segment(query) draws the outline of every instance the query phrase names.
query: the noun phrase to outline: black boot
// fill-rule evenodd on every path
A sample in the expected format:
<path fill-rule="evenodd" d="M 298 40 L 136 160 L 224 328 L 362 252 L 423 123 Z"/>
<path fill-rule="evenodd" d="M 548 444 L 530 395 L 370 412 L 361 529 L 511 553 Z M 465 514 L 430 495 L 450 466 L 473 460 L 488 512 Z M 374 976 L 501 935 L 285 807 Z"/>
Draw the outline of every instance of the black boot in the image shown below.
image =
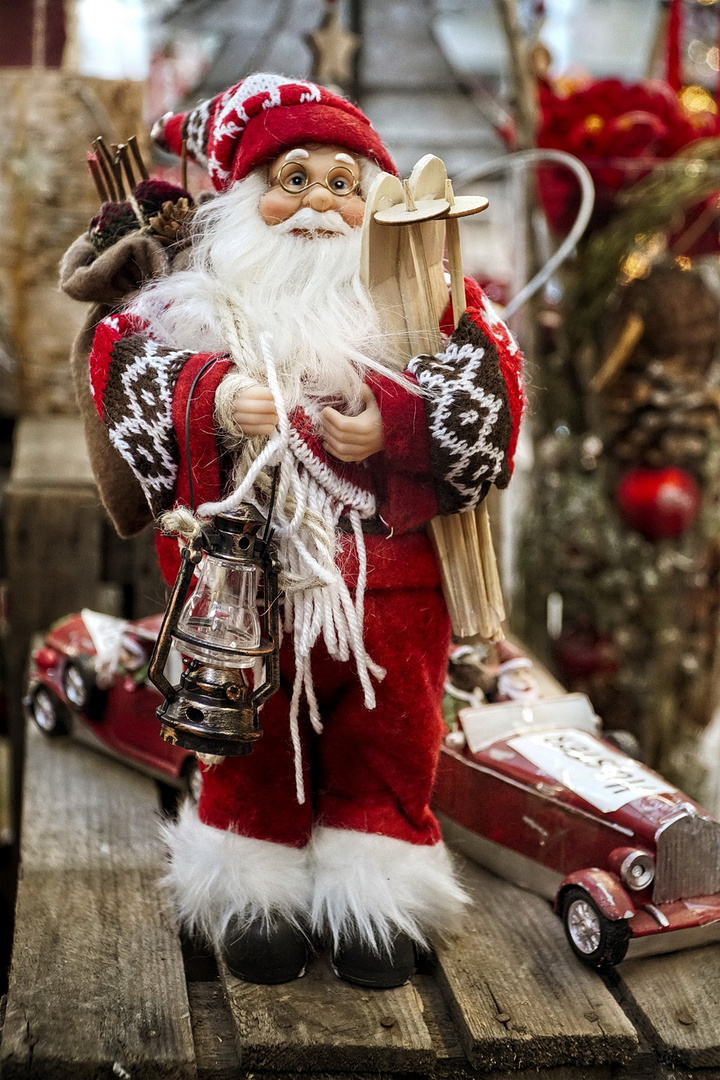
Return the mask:
<path fill-rule="evenodd" d="M 286 920 L 277 917 L 270 926 L 265 920 L 257 918 L 241 929 L 232 923 L 226 934 L 221 949 L 222 955 L 231 973 L 244 981 L 256 984 L 280 984 L 299 978 L 304 974 L 309 958 L 308 940 L 301 930 Z"/>
<path fill-rule="evenodd" d="M 366 942 L 356 938 L 349 939 L 337 949 L 333 957 L 333 968 L 337 976 L 347 981 L 361 986 L 384 989 L 401 986 L 408 982 L 416 970 L 415 950 L 411 938 L 403 933 L 398 933 L 390 946 L 389 950 L 383 947 L 376 949 Z"/>

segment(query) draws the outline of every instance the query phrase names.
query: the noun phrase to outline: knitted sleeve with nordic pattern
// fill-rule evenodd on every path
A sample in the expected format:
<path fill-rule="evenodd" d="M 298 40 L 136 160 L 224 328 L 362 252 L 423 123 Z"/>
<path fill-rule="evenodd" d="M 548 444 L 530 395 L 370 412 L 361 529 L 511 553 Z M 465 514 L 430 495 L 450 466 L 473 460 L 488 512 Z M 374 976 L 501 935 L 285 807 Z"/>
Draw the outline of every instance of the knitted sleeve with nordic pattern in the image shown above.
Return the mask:
<path fill-rule="evenodd" d="M 425 393 L 424 401 L 430 439 L 430 472 L 440 514 L 446 515 L 471 510 L 483 499 L 492 483 L 503 489 L 509 483 L 524 400 L 521 378 L 522 357 L 514 339 L 482 295 L 481 306 L 470 308 L 465 312 L 444 351 L 433 356 L 422 355 L 414 358 L 408 367 Z"/>
<path fill-rule="evenodd" d="M 182 367 L 193 354 L 160 345 L 149 337 L 142 322 L 131 315 L 116 315 L 101 321 L 96 331 L 90 356 L 90 376 L 93 399 L 113 445 L 132 469 L 143 489 L 153 514 L 157 515 L 172 504 L 178 469 L 178 450 L 172 415 L 173 392 Z"/>

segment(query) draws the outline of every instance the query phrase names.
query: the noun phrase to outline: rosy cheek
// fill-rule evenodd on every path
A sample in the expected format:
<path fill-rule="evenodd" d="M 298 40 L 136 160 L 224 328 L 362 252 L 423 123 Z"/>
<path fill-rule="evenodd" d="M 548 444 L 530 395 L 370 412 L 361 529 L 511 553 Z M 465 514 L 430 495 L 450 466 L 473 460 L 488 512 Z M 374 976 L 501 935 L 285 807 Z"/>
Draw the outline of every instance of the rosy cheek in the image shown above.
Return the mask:
<path fill-rule="evenodd" d="M 357 196 L 350 196 L 345 199 L 337 200 L 339 204 L 338 208 L 344 221 L 353 228 L 361 226 L 363 221 L 365 208 L 365 201 L 361 198 Z"/>
<path fill-rule="evenodd" d="M 259 212 L 262 219 L 266 224 L 271 225 L 278 224 L 286 220 L 294 211 L 293 207 L 288 206 L 287 199 L 280 193 L 271 190 L 263 195 L 260 200 L 258 206 Z"/>

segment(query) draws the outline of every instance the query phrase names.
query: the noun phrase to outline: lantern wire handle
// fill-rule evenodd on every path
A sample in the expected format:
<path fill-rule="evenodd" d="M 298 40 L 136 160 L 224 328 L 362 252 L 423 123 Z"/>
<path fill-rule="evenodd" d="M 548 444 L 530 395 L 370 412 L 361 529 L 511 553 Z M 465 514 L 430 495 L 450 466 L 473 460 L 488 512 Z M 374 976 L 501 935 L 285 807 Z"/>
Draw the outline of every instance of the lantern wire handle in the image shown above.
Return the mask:
<path fill-rule="evenodd" d="M 172 591 L 164 619 L 157 638 L 148 670 L 148 677 L 168 701 L 174 700 L 177 695 L 175 689 L 164 674 L 172 642 L 172 638 L 169 628 L 175 616 L 180 612 L 196 567 L 200 560 L 196 537 L 194 541 L 190 541 L 183 549 L 182 554 L 181 568 Z"/>
<path fill-rule="evenodd" d="M 185 444 L 188 479 L 188 496 L 190 508 L 195 513 L 194 483 L 191 462 L 190 437 L 190 418 L 192 402 L 196 387 L 199 381 L 204 374 L 215 362 L 221 358 L 221 354 L 217 354 L 207 361 L 196 375 L 191 385 L 186 408 L 185 421 Z"/>
<path fill-rule="evenodd" d="M 276 499 L 278 485 L 280 466 L 278 465 L 272 469 L 273 474 L 267 514 L 266 525 L 262 539 L 262 543 L 266 546 L 272 537 L 271 523 Z"/>

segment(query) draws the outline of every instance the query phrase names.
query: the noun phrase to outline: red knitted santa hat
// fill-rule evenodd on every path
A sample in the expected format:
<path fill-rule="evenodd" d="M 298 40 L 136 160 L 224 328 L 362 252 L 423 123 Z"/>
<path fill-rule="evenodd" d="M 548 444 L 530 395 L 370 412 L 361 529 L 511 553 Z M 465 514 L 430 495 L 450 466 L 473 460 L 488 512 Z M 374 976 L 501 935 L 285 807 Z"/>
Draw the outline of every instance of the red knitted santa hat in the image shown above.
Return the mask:
<path fill-rule="evenodd" d="M 183 114 L 169 113 L 156 123 L 152 135 L 161 147 L 177 154 L 181 153 L 183 139 L 187 140 L 187 152 L 198 164 L 207 169 L 215 188 L 221 190 L 246 176 L 257 167 L 275 158 L 284 148 L 308 142 L 341 146 L 373 161 L 386 171 L 397 174 L 396 167 L 367 117 L 355 106 L 324 88 L 309 82 L 293 80 L 277 75 L 262 73 L 249 76 L 212 99 L 203 101 L 195 109 Z"/>

